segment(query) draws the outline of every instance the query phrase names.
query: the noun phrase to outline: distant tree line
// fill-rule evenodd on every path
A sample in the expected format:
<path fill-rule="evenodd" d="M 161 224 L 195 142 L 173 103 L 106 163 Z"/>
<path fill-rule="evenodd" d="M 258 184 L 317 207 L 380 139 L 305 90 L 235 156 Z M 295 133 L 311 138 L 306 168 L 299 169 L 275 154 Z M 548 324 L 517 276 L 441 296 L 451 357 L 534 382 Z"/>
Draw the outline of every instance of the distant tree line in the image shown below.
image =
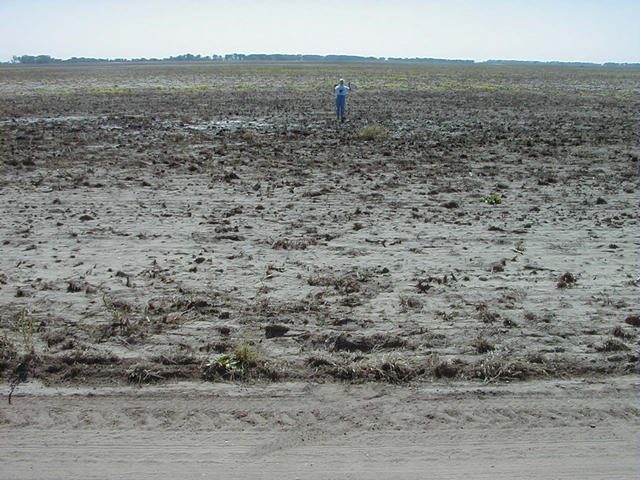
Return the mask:
<path fill-rule="evenodd" d="M 32 56 L 32 55 L 13 56 L 10 63 L 27 64 L 33 64 L 107 62 L 135 62 L 178 61 L 195 62 L 199 61 L 214 62 L 308 62 L 342 62 L 383 61 L 387 59 L 383 58 L 346 55 L 326 55 L 280 54 L 248 54 L 234 53 L 223 55 L 213 55 L 209 56 L 195 55 L 187 53 L 185 54 L 163 58 L 135 58 L 131 59 L 117 58 L 113 59 L 78 57 L 74 57 L 64 60 L 45 55 Z"/>
<path fill-rule="evenodd" d="M 108 63 L 164 62 L 300 62 L 318 63 L 367 62 L 402 62 L 423 63 L 490 64 L 513 65 L 558 65 L 591 66 L 602 64 L 584 62 L 534 61 L 502 60 L 490 60 L 479 62 L 472 60 L 428 58 L 375 57 L 369 56 L 343 55 L 317 55 L 295 54 L 248 54 L 234 53 L 222 55 L 214 54 L 210 56 L 195 55 L 189 53 L 165 58 L 135 58 L 131 59 L 119 58 L 112 59 L 79 57 L 72 57 L 68 59 L 60 59 L 45 55 L 31 55 L 13 56 L 9 63 L 30 65 L 55 64 Z M 604 66 L 621 66 L 640 67 L 640 63 L 605 63 Z"/>

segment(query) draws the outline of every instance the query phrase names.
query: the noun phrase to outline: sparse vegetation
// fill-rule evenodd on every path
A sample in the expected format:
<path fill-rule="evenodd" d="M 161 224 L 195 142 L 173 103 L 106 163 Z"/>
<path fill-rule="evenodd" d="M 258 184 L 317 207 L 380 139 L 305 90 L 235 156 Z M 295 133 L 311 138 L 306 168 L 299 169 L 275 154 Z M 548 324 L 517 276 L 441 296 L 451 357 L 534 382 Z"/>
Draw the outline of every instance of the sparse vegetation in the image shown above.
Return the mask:
<path fill-rule="evenodd" d="M 525 68 L 410 64 L 345 64 L 344 75 L 358 87 L 349 101 L 349 121 L 337 128 L 329 109 L 334 65 L 240 63 L 127 65 L 6 68 L 0 75 L 3 92 L 0 155 L 4 204 L 0 288 L 6 300 L 0 321 L 0 349 L 5 377 L 22 363 L 18 357 L 33 347 L 41 360 L 32 374 L 49 382 L 144 383 L 181 379 L 272 379 L 404 382 L 440 379 L 493 380 L 632 372 L 637 360 L 634 342 L 640 322 L 634 311 L 635 274 L 614 270 L 633 258 L 625 238 L 636 223 L 631 200 L 637 155 L 625 148 L 634 138 L 625 114 L 639 74 L 628 69 L 625 79 L 604 68 L 587 71 Z M 589 223 L 588 235 L 571 235 L 572 228 Z M 294 84 L 286 98 L 278 94 L 278 86 Z M 596 258 L 612 262 L 602 271 Z M 576 269 L 562 275 L 557 264 Z M 113 192 L 133 192 L 130 201 Z M 466 108 L 450 109 L 452 98 Z M 255 343 L 237 341 L 247 334 Z M 599 194 L 609 204 L 596 205 Z"/>
<path fill-rule="evenodd" d="M 475 349 L 478 354 L 484 354 L 492 351 L 495 349 L 494 345 L 487 340 L 483 335 L 478 335 L 474 343 Z"/>
<path fill-rule="evenodd" d="M 499 194 L 492 194 L 486 196 L 482 198 L 482 201 L 490 205 L 497 205 L 502 203 L 502 199 Z"/>
<path fill-rule="evenodd" d="M 223 355 L 215 359 L 210 360 L 203 365 L 203 377 L 208 380 L 213 380 L 217 378 L 230 379 L 235 379 L 242 378 L 248 375 L 252 369 L 258 366 L 260 360 L 260 356 L 255 347 L 246 339 L 236 345 L 231 353 Z"/>
<path fill-rule="evenodd" d="M 613 352 L 629 350 L 629 347 L 623 342 L 615 338 L 608 338 L 600 345 L 596 346 L 596 350 L 600 352 Z"/>
<path fill-rule="evenodd" d="M 497 351 L 492 351 L 476 366 L 475 376 L 486 382 L 491 382 L 501 380 L 521 380 L 527 377 L 529 368 L 523 362 L 509 359 L 503 352 Z"/>
<path fill-rule="evenodd" d="M 383 126 L 374 122 L 372 122 L 360 128 L 356 133 L 356 137 L 362 140 L 368 141 L 381 139 L 386 138 L 389 134 L 388 130 Z"/>
<path fill-rule="evenodd" d="M 0 375 L 6 363 L 15 358 L 17 354 L 17 350 L 14 342 L 9 339 L 5 330 L 0 336 Z"/>
<path fill-rule="evenodd" d="M 22 338 L 24 350 L 28 352 L 33 352 L 34 347 L 35 322 L 32 316 L 28 315 L 26 308 L 23 308 L 20 314 L 18 322 L 18 331 Z"/>
<path fill-rule="evenodd" d="M 611 333 L 614 337 L 619 338 L 625 340 L 630 340 L 635 339 L 636 335 L 626 330 L 622 326 L 618 325 L 613 329 Z"/>
<path fill-rule="evenodd" d="M 252 129 L 245 128 L 240 131 L 240 138 L 246 142 L 250 144 L 254 144 L 258 141 L 258 137 L 256 131 Z"/>
<path fill-rule="evenodd" d="M 422 309 L 423 305 L 422 301 L 417 297 L 413 296 L 401 295 L 400 298 L 400 311 L 404 313 L 411 311 L 419 311 Z"/>

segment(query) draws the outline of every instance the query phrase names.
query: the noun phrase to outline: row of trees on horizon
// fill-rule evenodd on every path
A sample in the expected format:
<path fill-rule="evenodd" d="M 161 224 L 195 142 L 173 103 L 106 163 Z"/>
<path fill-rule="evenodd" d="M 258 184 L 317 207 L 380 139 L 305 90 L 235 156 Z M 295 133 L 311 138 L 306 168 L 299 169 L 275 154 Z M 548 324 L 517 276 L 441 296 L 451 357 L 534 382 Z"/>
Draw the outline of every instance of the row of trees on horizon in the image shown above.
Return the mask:
<path fill-rule="evenodd" d="M 530 64 L 553 65 L 579 65 L 587 66 L 592 65 L 615 66 L 640 66 L 640 63 L 606 63 L 602 64 L 585 62 L 538 61 L 516 60 L 490 60 L 479 62 L 472 60 L 428 58 L 375 57 L 369 56 L 343 55 L 317 55 L 295 54 L 246 54 L 236 53 L 221 55 L 214 54 L 210 56 L 194 55 L 190 53 L 163 58 L 135 58 L 131 59 L 119 58 L 114 59 L 79 57 L 72 57 L 68 59 L 60 59 L 45 55 L 31 55 L 13 56 L 9 63 L 14 64 L 37 65 L 55 64 L 106 63 L 166 62 L 299 62 L 319 63 L 362 62 L 420 62 L 472 64 L 476 63 L 487 64 Z"/>

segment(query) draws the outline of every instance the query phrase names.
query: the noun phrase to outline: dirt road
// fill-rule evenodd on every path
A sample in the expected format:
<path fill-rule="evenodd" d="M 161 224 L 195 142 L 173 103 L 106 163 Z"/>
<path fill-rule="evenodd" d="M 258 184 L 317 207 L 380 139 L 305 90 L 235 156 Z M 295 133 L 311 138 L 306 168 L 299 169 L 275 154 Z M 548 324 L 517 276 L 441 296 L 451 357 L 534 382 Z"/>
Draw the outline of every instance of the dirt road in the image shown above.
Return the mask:
<path fill-rule="evenodd" d="M 632 376 L 612 379 L 517 383 L 498 386 L 459 382 L 409 386 L 317 384 L 297 383 L 255 386 L 189 383 L 144 388 L 50 389 L 35 384 L 19 387 L 9 407 L 4 396 L 1 410 L 0 451 L 1 479 L 206 478 L 340 479 L 351 478 L 439 478 L 638 479 L 638 379 Z"/>

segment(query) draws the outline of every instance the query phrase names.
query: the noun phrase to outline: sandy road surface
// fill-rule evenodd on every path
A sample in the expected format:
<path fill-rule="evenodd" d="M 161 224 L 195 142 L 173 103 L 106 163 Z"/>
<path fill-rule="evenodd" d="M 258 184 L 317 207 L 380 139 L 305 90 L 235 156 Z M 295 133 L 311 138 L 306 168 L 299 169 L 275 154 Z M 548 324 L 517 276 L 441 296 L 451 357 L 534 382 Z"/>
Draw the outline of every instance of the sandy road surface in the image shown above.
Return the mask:
<path fill-rule="evenodd" d="M 159 388 L 48 389 L 34 384 L 18 388 L 10 406 L 3 397 L 0 442 L 1 479 L 113 478 L 315 478 L 451 478 L 638 479 L 638 378 L 624 377 L 615 379 L 533 382 L 504 385 L 454 382 L 399 387 L 386 385 L 286 384 L 252 386 L 217 384 L 180 383 Z"/>
<path fill-rule="evenodd" d="M 266 478 L 344 479 L 353 478 L 424 478 L 447 479 L 468 478 L 487 479 L 528 478 L 551 479 L 638 479 L 637 449 L 630 445 L 630 439 L 610 439 L 620 434 L 606 427 L 594 434 L 580 429 L 547 428 L 528 435 L 525 441 L 520 435 L 524 432 L 490 430 L 486 432 L 440 432 L 436 436 L 401 433 L 359 433 L 351 437 L 277 451 L 263 456 L 251 455 L 257 444 L 278 441 L 282 434 L 225 433 L 166 433 L 70 432 L 55 431 L 45 442 L 40 431 L 32 431 L 2 436 L 13 445 L 6 448 L 11 458 L 6 460 L 1 478 L 41 479 L 76 478 L 94 479 L 111 478 Z M 501 440 L 486 443 L 486 435 L 501 435 Z"/>

